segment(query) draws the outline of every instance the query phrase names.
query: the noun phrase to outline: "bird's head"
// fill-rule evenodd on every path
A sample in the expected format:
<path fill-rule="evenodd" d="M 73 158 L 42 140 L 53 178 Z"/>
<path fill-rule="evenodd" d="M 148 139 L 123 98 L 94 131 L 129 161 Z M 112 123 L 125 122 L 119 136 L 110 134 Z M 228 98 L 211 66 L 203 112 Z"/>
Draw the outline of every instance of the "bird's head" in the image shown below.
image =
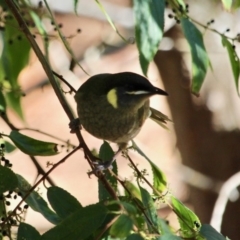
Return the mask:
<path fill-rule="evenodd" d="M 128 72 L 113 74 L 109 75 L 107 96 L 107 101 L 116 109 L 122 108 L 123 109 L 139 108 L 149 98 L 154 95 L 168 95 L 166 92 L 154 86 L 144 77 L 137 74 Z"/>

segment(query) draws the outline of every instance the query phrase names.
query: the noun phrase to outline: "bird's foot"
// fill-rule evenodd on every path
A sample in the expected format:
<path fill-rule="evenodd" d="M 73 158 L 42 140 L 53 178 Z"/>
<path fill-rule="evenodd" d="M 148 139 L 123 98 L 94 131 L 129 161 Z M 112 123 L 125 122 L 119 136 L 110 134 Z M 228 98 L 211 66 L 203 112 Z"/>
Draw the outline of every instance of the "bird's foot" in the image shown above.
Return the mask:
<path fill-rule="evenodd" d="M 95 166 L 93 170 L 88 173 L 89 176 L 93 174 L 97 174 L 102 171 L 104 171 L 108 169 L 110 169 L 110 171 L 113 167 L 112 165 L 115 160 L 115 158 L 112 159 L 108 161 L 102 162 L 97 161 L 93 162 L 94 166 Z"/>
<path fill-rule="evenodd" d="M 70 130 L 71 128 L 70 133 L 76 133 L 78 129 L 81 129 L 81 126 L 79 118 L 75 118 L 77 119 L 73 119 L 69 124 L 69 125 Z"/>

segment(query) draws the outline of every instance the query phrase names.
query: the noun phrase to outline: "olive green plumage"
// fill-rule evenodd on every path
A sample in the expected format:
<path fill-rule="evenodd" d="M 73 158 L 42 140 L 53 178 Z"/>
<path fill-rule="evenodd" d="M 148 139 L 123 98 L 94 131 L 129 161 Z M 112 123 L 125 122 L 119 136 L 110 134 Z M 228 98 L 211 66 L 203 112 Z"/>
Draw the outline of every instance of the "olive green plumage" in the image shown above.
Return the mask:
<path fill-rule="evenodd" d="M 168 117 L 154 109 L 149 108 L 149 98 L 154 95 L 168 95 L 165 91 L 155 87 L 145 78 L 137 74 L 129 72 L 122 72 L 124 73 L 110 74 L 100 74 L 89 78 L 78 90 L 75 96 L 80 123 L 89 133 L 98 138 L 114 142 L 123 147 L 127 146 L 127 142 L 134 138 L 139 132 L 147 117 L 151 117 L 160 124 L 163 125 L 169 120 Z"/>

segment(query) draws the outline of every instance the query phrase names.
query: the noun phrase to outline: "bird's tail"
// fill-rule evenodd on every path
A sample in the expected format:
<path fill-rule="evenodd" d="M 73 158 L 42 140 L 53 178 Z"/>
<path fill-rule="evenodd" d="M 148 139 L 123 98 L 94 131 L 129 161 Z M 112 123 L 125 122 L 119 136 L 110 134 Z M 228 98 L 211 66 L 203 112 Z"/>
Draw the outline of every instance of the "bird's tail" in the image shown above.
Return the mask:
<path fill-rule="evenodd" d="M 150 118 L 157 123 L 162 127 L 166 129 L 168 129 L 168 127 L 166 125 L 168 121 L 172 122 L 172 120 L 168 118 L 169 117 L 164 114 L 158 111 L 157 110 L 150 107 L 150 109 L 151 113 Z"/>

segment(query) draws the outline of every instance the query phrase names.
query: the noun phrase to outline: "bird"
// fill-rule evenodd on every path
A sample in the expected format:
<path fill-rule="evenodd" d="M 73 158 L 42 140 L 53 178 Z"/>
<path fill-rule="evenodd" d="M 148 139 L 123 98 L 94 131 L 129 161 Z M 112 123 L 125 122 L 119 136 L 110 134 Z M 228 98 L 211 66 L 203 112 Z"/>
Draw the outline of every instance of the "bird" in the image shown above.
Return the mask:
<path fill-rule="evenodd" d="M 168 93 L 163 90 L 152 85 L 148 79 L 136 73 L 130 72 L 121 72 L 116 74 L 105 73 L 94 75 L 81 85 L 74 97 L 76 102 L 77 108 L 78 119 L 75 119 L 75 123 L 77 122 L 88 132 L 95 137 L 101 139 L 111 142 L 116 143 L 119 147 L 113 159 L 109 160 L 109 162 L 103 164 L 99 164 L 99 169 L 103 170 L 109 167 L 115 159 L 116 155 L 127 147 L 129 141 L 136 137 L 140 131 L 146 119 L 149 117 L 163 127 L 166 128 L 167 121 L 171 121 L 166 115 L 150 107 L 149 98 L 154 95 L 163 95 L 168 96 Z"/>

